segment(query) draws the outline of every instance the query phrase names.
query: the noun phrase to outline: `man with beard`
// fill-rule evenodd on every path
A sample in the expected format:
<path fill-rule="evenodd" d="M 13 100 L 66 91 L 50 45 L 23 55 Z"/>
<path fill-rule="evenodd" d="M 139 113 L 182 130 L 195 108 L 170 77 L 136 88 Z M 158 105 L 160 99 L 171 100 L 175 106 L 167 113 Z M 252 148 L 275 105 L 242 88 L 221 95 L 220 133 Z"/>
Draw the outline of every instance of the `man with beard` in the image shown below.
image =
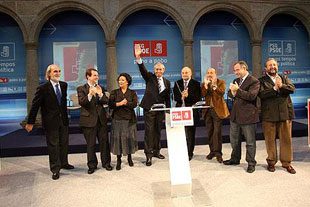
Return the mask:
<path fill-rule="evenodd" d="M 42 124 L 46 134 L 47 146 L 48 150 L 49 158 L 50 169 L 52 173 L 52 179 L 55 180 L 59 179 L 59 172 L 61 168 L 66 169 L 74 169 L 74 166 L 68 164 L 68 140 L 69 136 L 68 131 L 68 123 L 69 125 L 67 110 L 67 82 L 60 81 L 61 73 L 61 69 L 57 65 L 53 64 L 47 67 L 46 74 L 46 78 L 48 81 L 38 87 L 33 100 L 31 109 L 29 113 L 28 120 L 25 128 L 29 133 L 33 128 L 39 108 L 41 108 Z"/>
<path fill-rule="evenodd" d="M 289 173 L 294 174 L 296 173 L 295 169 L 291 166 L 291 161 L 293 160 L 292 139 L 292 120 L 294 117 L 293 105 L 289 94 L 294 94 L 295 88 L 291 80 L 287 76 L 278 74 L 278 62 L 273 58 L 269 58 L 265 64 L 266 75 L 260 78 L 260 88 L 259 97 L 261 98 L 262 124 L 266 147 L 268 156 L 266 160 L 268 165 L 267 170 L 271 172 L 275 172 L 275 165 L 277 161 L 277 153 L 276 136 L 279 136 L 280 146 L 280 159 L 283 168 L 285 168 Z"/>
<path fill-rule="evenodd" d="M 202 88 L 201 93 L 203 98 L 204 97 L 206 101 L 206 105 L 210 106 L 211 108 L 202 110 L 203 117 L 205 120 L 205 125 L 207 130 L 209 147 L 211 152 L 205 157 L 210 161 L 214 156 L 220 164 L 223 162 L 222 155 L 222 136 L 221 132 L 222 128 L 222 120 L 229 116 L 229 111 L 226 103 L 224 99 L 225 89 L 225 81 L 217 78 L 217 74 L 215 68 L 209 68 L 204 78 L 204 83 L 202 84 Z"/>

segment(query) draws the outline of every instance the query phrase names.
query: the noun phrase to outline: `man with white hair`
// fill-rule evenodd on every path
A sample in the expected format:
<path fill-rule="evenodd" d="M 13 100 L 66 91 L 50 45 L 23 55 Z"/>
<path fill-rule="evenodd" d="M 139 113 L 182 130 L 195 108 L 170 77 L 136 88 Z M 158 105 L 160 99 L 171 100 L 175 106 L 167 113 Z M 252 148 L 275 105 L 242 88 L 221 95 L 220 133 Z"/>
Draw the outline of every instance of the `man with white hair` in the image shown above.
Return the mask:
<path fill-rule="evenodd" d="M 139 44 L 135 44 L 135 54 L 139 68 L 141 74 L 146 83 L 146 87 L 144 95 L 140 105 L 144 110 L 145 133 L 144 140 L 144 151 L 146 155 L 146 166 L 152 166 L 152 157 L 156 157 L 160 159 L 164 159 L 165 158 L 160 152 L 161 147 L 160 143 L 161 131 L 163 123 L 164 115 L 164 111 L 150 111 L 153 104 L 164 104 L 169 109 L 171 105 L 170 100 L 170 81 L 163 77 L 165 71 L 165 67 L 162 63 L 158 63 L 154 65 L 154 73 L 148 71 L 145 67 L 143 63 L 141 58 L 142 50 Z"/>
<path fill-rule="evenodd" d="M 48 81 L 38 87 L 33 100 L 32 105 L 25 128 L 29 132 L 32 130 L 35 122 L 38 111 L 41 107 L 42 124 L 46 134 L 47 143 L 49 158 L 50 169 L 52 173 L 52 179 L 55 180 L 59 179 L 59 172 L 61 168 L 66 169 L 74 169 L 74 167 L 68 163 L 68 126 L 69 124 L 67 110 L 67 83 L 60 80 L 61 74 L 61 70 L 56 64 L 52 64 L 47 67 L 46 74 L 46 78 Z"/>

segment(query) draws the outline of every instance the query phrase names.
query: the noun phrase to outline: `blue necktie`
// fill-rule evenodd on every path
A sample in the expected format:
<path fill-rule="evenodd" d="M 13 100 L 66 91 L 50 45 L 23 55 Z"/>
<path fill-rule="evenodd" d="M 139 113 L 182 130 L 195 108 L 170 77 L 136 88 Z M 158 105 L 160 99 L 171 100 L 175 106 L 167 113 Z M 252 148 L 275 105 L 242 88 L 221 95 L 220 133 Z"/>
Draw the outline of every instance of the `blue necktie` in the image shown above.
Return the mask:
<path fill-rule="evenodd" d="M 58 84 L 55 85 L 56 89 L 56 94 L 59 105 L 61 105 L 61 99 L 62 95 L 61 94 L 58 86 L 60 85 Z"/>

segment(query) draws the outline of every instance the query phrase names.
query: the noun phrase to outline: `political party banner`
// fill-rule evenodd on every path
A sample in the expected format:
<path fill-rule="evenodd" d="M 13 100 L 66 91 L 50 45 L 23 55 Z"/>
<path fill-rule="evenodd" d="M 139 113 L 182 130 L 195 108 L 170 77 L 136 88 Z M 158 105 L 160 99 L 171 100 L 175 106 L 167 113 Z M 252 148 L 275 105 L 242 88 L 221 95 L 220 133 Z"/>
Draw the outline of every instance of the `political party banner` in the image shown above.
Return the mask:
<path fill-rule="evenodd" d="M 4 14 L 0 14 L 0 21 L 1 25 L 0 30 L 0 94 L 0 121 L 2 120 L 6 121 L 12 119 L 21 119 L 25 117 L 27 112 L 26 101 L 26 84 L 25 53 L 25 48 L 22 33 L 20 29 L 14 19 Z"/>
<path fill-rule="evenodd" d="M 215 68 L 217 72 L 218 78 L 226 81 L 226 94 L 230 83 L 236 78 L 233 69 L 233 65 L 236 61 L 243 60 L 248 63 L 250 74 L 252 70 L 251 48 L 248 31 L 246 27 L 240 19 L 233 14 L 228 12 L 219 11 L 215 12 L 211 12 L 202 16 L 195 27 L 194 36 L 194 57 L 195 79 L 201 81 L 203 81 L 208 68 Z"/>
<path fill-rule="evenodd" d="M 192 126 L 194 125 L 193 116 L 193 111 L 191 107 L 178 107 L 176 108 L 171 108 L 170 111 L 170 123 L 171 127 L 176 126 Z"/>
<path fill-rule="evenodd" d="M 165 68 L 164 77 L 171 81 L 171 89 L 174 85 L 174 81 L 181 79 L 181 70 L 183 66 L 183 48 L 181 35 L 178 27 L 173 19 L 164 13 L 152 10 L 141 10 L 131 15 L 124 21 L 119 29 L 117 36 L 117 55 L 118 73 L 126 72 L 131 75 L 133 80 L 130 88 L 136 90 L 140 101 L 142 99 L 146 85 L 139 71 L 134 52 L 134 48 L 135 44 L 140 44 L 143 53 L 141 58 L 148 71 L 154 72 L 154 65 L 159 62 L 164 64 Z"/>
<path fill-rule="evenodd" d="M 80 85 L 86 83 L 85 72 L 87 68 L 92 67 L 99 70 L 99 83 L 103 85 L 106 89 L 106 48 L 104 31 L 95 19 L 86 13 L 74 11 L 69 11 L 67 12 L 59 13 L 47 21 L 43 27 L 39 37 L 38 59 L 39 61 L 39 83 L 45 83 L 45 72 L 48 65 L 54 63 L 60 66 L 62 73 L 61 80 L 68 82 L 68 95 L 72 93 L 76 93 L 76 88 Z"/>
<path fill-rule="evenodd" d="M 97 69 L 97 49 L 96 42 L 53 42 L 53 57 L 54 61 L 53 62 L 62 68 L 63 72 L 61 74 L 61 80 L 68 82 L 68 94 L 75 93 L 77 87 L 86 83 L 85 72 L 87 68 L 93 68 Z"/>
<path fill-rule="evenodd" d="M 291 95 L 295 109 L 299 109 L 305 112 L 305 108 L 307 100 L 310 95 L 309 85 L 310 81 L 310 52 L 308 46 L 309 41 L 306 29 L 304 27 L 300 22 L 292 17 L 286 16 L 282 16 L 281 18 L 272 20 L 271 25 L 267 25 L 263 32 L 262 54 L 263 68 L 266 60 L 269 58 L 275 58 L 279 64 L 279 73 L 287 75 L 293 82 L 296 87 L 295 93 Z M 297 110 L 297 117 L 300 116 Z M 306 114 L 304 112 L 303 117 L 305 118 Z M 282 26 L 276 26 L 281 23 Z"/>
<path fill-rule="evenodd" d="M 215 68 L 217 72 L 217 77 L 220 79 L 225 79 L 226 81 L 227 87 L 236 77 L 234 73 L 233 66 L 236 61 L 238 61 L 238 41 L 216 40 L 214 41 L 202 40 L 200 41 L 201 55 L 201 82 L 203 82 L 208 68 Z"/>

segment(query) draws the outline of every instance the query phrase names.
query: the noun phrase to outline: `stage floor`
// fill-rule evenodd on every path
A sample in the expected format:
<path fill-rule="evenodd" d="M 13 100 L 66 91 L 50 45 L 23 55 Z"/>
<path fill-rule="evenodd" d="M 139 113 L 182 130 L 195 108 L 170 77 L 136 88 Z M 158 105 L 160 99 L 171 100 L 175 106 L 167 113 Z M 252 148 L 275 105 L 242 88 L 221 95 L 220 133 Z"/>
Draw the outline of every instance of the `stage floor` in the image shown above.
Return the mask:
<path fill-rule="evenodd" d="M 120 171 L 115 170 L 108 172 L 101 167 L 92 175 L 87 175 L 86 157 L 85 153 L 69 155 L 70 163 L 75 166 L 75 170 L 61 170 L 60 179 L 55 181 L 51 179 L 51 174 L 48 168 L 48 156 L 40 156 L 2 158 L 0 176 L 0 206 L 18 207 L 22 206 L 43 207 L 52 207 L 56 206 L 63 207 L 73 206 L 78 207 L 106 206 L 115 207 L 124 206 L 147 207 L 151 206 L 160 207 L 200 206 L 233 207 L 271 206 L 276 207 L 284 206 L 297 207 L 310 206 L 310 152 L 306 137 L 293 137 L 294 159 L 292 165 L 297 171 L 296 175 L 289 174 L 278 162 L 274 173 L 268 172 L 266 168 L 266 153 L 264 141 L 257 141 L 257 153 L 256 158 L 257 162 L 256 171 L 251 174 L 246 172 L 247 165 L 245 161 L 245 143 L 243 143 L 241 164 L 237 166 L 227 166 L 217 163 L 215 159 L 210 161 L 205 158 L 209 151 L 207 145 L 196 146 L 194 158 L 190 163 L 192 179 L 193 196 L 180 198 L 170 198 L 170 176 L 167 149 L 162 149 L 162 153 L 167 157 L 163 160 L 154 159 L 152 167 L 147 167 L 142 163 L 145 159 L 142 149 L 133 155 L 135 167 L 129 167 L 125 157 Z M 223 144 L 223 159 L 229 159 L 231 150 L 230 144 Z M 112 164 L 115 168 L 116 158 L 112 155 Z"/>

